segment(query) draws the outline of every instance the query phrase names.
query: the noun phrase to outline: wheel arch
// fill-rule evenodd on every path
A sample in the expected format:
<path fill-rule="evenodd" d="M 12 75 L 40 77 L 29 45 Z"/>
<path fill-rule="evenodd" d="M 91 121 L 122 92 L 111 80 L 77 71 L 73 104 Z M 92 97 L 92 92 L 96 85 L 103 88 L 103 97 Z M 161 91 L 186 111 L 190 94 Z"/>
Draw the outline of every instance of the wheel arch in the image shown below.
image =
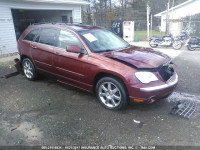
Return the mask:
<path fill-rule="evenodd" d="M 101 78 L 106 77 L 111 77 L 121 82 L 125 88 L 125 90 L 127 94 L 128 97 L 129 95 L 128 90 L 126 84 L 125 83 L 125 79 L 124 79 L 118 75 L 112 74 L 113 73 L 104 72 L 100 72 L 97 74 L 96 75 L 94 78 L 93 83 L 93 93 L 95 93 L 96 85 Z"/>
<path fill-rule="evenodd" d="M 28 58 L 33 62 L 31 58 L 29 56 L 25 55 L 20 55 L 20 59 L 22 63 L 23 59 Z"/>

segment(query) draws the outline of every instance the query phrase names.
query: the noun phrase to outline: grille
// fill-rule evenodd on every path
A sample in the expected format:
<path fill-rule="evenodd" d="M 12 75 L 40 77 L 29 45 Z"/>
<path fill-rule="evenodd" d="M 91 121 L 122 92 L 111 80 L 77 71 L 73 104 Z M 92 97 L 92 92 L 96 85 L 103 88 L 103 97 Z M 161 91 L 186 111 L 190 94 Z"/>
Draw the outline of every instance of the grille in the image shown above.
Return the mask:
<path fill-rule="evenodd" d="M 170 78 L 172 75 L 174 71 L 174 69 L 168 65 L 164 66 L 162 66 L 158 71 L 163 80 L 166 81 L 169 79 L 170 79 Z"/>
<path fill-rule="evenodd" d="M 190 117 L 194 117 L 197 112 L 198 108 L 197 110 L 198 106 L 197 108 L 197 103 L 191 101 L 181 100 L 183 101 L 179 101 L 171 110 L 170 114 L 179 115 L 185 117 L 189 119 Z"/>

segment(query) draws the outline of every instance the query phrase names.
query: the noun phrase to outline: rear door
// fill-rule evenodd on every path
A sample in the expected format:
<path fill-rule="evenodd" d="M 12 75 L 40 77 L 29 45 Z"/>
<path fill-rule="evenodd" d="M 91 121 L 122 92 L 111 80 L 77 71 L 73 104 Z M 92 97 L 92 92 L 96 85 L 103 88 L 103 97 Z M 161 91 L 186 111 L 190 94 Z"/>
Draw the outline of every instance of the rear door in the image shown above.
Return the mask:
<path fill-rule="evenodd" d="M 41 28 L 39 32 L 41 33 L 35 38 L 35 42 L 31 43 L 31 51 L 32 57 L 37 67 L 38 68 L 45 71 L 52 72 L 53 72 L 53 66 L 52 68 L 53 62 L 53 57 L 55 42 L 57 37 L 59 33 L 59 29 L 53 28 Z"/>

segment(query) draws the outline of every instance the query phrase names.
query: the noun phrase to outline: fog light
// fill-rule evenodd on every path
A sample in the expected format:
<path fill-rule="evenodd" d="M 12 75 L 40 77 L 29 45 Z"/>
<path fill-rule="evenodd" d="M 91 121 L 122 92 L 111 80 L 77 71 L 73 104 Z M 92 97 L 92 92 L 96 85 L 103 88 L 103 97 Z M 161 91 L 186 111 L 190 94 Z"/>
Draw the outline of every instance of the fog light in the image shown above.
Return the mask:
<path fill-rule="evenodd" d="M 144 100 L 140 99 L 133 99 L 134 102 L 144 102 Z"/>

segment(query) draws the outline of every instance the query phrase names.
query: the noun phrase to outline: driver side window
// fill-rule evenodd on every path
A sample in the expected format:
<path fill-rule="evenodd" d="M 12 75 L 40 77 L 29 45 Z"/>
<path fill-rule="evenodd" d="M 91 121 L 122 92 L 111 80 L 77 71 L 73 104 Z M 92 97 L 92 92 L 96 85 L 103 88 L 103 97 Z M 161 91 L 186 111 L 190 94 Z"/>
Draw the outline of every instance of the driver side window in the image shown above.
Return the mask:
<path fill-rule="evenodd" d="M 68 31 L 62 30 L 60 30 L 60 32 L 57 42 L 57 47 L 64 49 L 66 49 L 67 46 L 72 45 L 78 45 L 81 49 L 85 49 L 84 48 L 82 44 L 78 38 L 72 33 Z"/>

